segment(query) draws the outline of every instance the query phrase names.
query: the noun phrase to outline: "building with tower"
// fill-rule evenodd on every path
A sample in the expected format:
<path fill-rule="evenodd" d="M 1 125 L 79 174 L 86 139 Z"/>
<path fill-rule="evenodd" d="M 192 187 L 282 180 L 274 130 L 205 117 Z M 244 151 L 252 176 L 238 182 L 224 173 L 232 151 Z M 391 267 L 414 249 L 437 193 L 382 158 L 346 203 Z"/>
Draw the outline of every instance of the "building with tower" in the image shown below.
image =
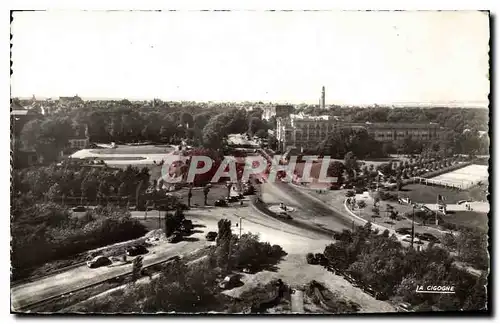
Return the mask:
<path fill-rule="evenodd" d="M 325 87 L 323 86 L 322 88 L 320 101 L 319 104 L 319 108 L 324 110 L 325 108 L 326 110 L 326 103 L 325 105 L 326 100 Z"/>

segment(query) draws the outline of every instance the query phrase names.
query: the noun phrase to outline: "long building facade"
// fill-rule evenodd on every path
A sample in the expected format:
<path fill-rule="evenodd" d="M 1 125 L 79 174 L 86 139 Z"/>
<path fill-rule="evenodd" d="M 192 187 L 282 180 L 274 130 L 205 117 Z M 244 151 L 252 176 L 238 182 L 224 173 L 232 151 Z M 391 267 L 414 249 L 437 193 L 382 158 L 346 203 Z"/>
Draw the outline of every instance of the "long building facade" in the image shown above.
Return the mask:
<path fill-rule="evenodd" d="M 313 149 L 322 141 L 328 137 L 333 131 L 339 128 L 363 128 L 378 141 L 383 142 L 393 142 L 410 138 L 420 141 L 429 142 L 437 139 L 441 136 L 442 129 L 438 124 L 434 123 L 417 124 L 409 123 L 345 123 L 336 116 L 312 116 L 300 114 L 295 115 L 291 114 L 285 117 L 281 117 L 277 118 L 276 136 L 280 145 L 280 149 L 284 151 L 290 147 L 295 147 L 301 149 Z"/>

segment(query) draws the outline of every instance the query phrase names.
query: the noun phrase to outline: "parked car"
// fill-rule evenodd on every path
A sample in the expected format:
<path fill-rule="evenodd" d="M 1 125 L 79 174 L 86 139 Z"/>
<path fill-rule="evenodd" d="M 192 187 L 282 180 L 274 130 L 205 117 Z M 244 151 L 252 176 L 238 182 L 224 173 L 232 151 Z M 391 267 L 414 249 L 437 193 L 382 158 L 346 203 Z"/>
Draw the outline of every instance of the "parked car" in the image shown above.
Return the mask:
<path fill-rule="evenodd" d="M 365 286 L 363 290 L 367 293 L 372 296 L 375 296 L 376 294 L 374 290 L 371 286 Z"/>
<path fill-rule="evenodd" d="M 180 233 L 176 232 L 174 232 L 171 236 L 167 238 L 167 242 L 170 243 L 177 243 L 181 241 L 182 239 L 182 235 Z"/>
<path fill-rule="evenodd" d="M 243 195 L 253 195 L 255 192 L 255 187 L 252 185 L 249 185 L 245 186 L 245 187 L 243 191 Z"/>
<path fill-rule="evenodd" d="M 404 228 L 399 228 L 395 230 L 396 232 L 396 233 L 404 235 L 402 234 L 411 234 L 411 228 L 402 227 Z"/>
<path fill-rule="evenodd" d="M 232 274 L 227 276 L 219 283 L 219 287 L 222 289 L 231 289 L 237 286 L 240 282 L 240 276 L 236 274 Z"/>
<path fill-rule="evenodd" d="M 410 312 L 412 309 L 410 304 L 405 302 L 402 302 L 398 304 L 398 308 L 403 311 L 408 312 Z"/>
<path fill-rule="evenodd" d="M 181 230 L 181 231 L 185 232 L 189 232 L 193 229 L 193 225 L 191 220 L 186 220 L 186 219 L 182 221 Z"/>
<path fill-rule="evenodd" d="M 72 211 L 75 212 L 85 212 L 87 210 L 86 207 L 82 206 L 79 206 L 72 208 Z"/>
<path fill-rule="evenodd" d="M 108 257 L 102 256 L 96 256 L 96 257 L 89 261 L 87 261 L 87 266 L 90 268 L 96 268 L 104 266 L 108 266 L 112 264 L 112 262 Z"/>
<path fill-rule="evenodd" d="M 205 237 L 207 240 L 208 241 L 215 241 L 216 238 L 218 234 L 216 233 L 218 232 L 211 231 L 207 233 Z"/>
<path fill-rule="evenodd" d="M 227 207 L 228 205 L 226 200 L 224 199 L 219 199 L 215 201 L 214 205 L 220 207 Z"/>
<path fill-rule="evenodd" d="M 149 252 L 145 246 L 141 245 L 134 245 L 136 246 L 131 247 L 126 250 L 127 255 L 130 256 L 135 256 L 139 255 L 146 254 Z"/>
<path fill-rule="evenodd" d="M 277 215 L 281 218 L 289 220 L 293 218 L 286 212 L 284 211 L 281 212 Z"/>
<path fill-rule="evenodd" d="M 439 243 L 440 242 L 438 238 L 433 235 L 429 233 L 418 233 L 414 235 L 421 240 L 431 241 L 437 243 Z"/>

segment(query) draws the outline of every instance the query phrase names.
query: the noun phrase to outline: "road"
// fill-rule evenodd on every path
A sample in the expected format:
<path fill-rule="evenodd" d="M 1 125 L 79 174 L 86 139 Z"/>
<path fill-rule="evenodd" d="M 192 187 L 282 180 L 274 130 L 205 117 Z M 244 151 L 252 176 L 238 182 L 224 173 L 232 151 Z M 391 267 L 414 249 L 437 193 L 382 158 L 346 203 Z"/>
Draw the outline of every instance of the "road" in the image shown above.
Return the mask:
<path fill-rule="evenodd" d="M 172 256 L 186 254 L 213 243 L 207 242 L 204 237 L 208 231 L 217 231 L 217 224 L 220 219 L 225 218 L 231 220 L 233 233 L 237 234 L 250 232 L 259 235 L 260 241 L 265 241 L 282 246 L 284 250 L 295 255 L 300 255 L 299 259 L 303 262 L 303 254 L 313 251 L 322 251 L 326 245 L 330 243 L 332 239 L 311 230 L 307 226 L 301 227 L 290 224 L 261 213 L 251 207 L 246 201 L 243 207 L 238 204 L 224 208 L 210 206 L 199 208 L 194 208 L 186 212 L 186 218 L 192 220 L 195 227 L 195 233 L 187 240 L 176 244 L 162 243 L 149 248 L 150 252 L 144 256 L 144 266 L 167 260 Z M 131 264 L 121 265 L 93 269 L 83 266 L 11 288 L 11 307 L 13 311 L 25 308 L 31 304 L 62 295 L 130 272 L 132 268 Z M 275 202 L 280 200 L 296 208 L 294 217 L 301 218 L 302 223 L 313 224 L 316 219 L 328 219 L 331 229 L 339 230 L 351 227 L 352 220 L 330 208 L 284 183 L 264 184 L 262 188 L 263 195 Z M 145 214 L 132 212 L 132 217 L 143 218 Z M 293 269 L 284 271 L 284 273 L 292 272 Z"/>
<path fill-rule="evenodd" d="M 79 267 L 32 282 L 19 285 L 11 288 L 11 307 L 13 311 L 19 310 L 31 304 L 39 302 L 49 298 L 59 296 L 90 285 L 128 273 L 132 270 L 132 263 L 124 265 L 104 267 L 95 269 L 90 269 L 86 266 Z M 150 248 L 150 252 L 144 256 L 143 265 L 146 266 L 169 259 L 170 257 L 193 251 L 210 244 L 204 240 L 193 242 L 180 242 L 176 244 L 166 244 Z"/>
<path fill-rule="evenodd" d="M 278 203 L 282 202 L 295 208 L 297 210 L 291 215 L 295 218 L 321 224 L 328 224 L 329 229 L 339 231 L 345 229 L 352 229 L 353 219 L 350 217 L 326 205 L 326 204 L 315 199 L 295 188 L 290 184 L 276 181 L 275 183 L 268 182 L 262 185 L 263 200 L 268 203 Z"/>
<path fill-rule="evenodd" d="M 194 224 L 201 226 L 194 228 L 198 232 L 191 236 L 189 241 L 183 241 L 176 244 L 163 243 L 149 248 L 149 253 L 144 256 L 143 266 L 147 266 L 159 262 L 164 261 L 173 256 L 190 252 L 213 243 L 207 242 L 204 237 L 208 231 L 217 231 L 217 222 L 222 218 L 231 219 L 234 233 L 239 233 L 240 228 L 243 233 L 251 232 L 259 235 L 261 240 L 281 245 L 285 250 L 292 250 L 306 253 L 312 245 L 325 246 L 329 241 L 322 239 L 316 234 L 293 226 L 259 213 L 248 207 L 235 206 L 226 208 L 205 207 L 191 210 L 186 213 L 186 218 L 192 220 Z M 37 302 L 71 292 L 75 290 L 131 272 L 132 264 L 128 264 L 91 269 L 85 266 L 79 267 L 34 281 L 19 285 L 11 288 L 12 310 L 18 310 Z M 132 217 L 143 218 L 145 214 L 132 212 Z"/>

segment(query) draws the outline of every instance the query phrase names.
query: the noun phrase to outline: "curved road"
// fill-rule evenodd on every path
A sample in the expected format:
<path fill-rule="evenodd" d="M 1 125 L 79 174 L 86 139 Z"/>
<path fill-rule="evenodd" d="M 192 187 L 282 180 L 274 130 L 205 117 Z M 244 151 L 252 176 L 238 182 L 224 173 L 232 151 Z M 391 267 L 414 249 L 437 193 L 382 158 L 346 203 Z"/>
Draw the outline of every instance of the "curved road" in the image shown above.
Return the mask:
<path fill-rule="evenodd" d="M 329 228 L 335 230 L 348 229 L 352 227 L 352 220 L 295 188 L 285 183 L 267 183 L 262 185 L 262 192 L 276 202 L 281 201 L 296 208 L 293 218 L 298 221 L 291 224 L 267 216 L 254 213 L 247 208 L 215 208 L 192 210 L 186 215 L 189 219 L 198 220 L 207 225 L 205 231 L 216 230 L 217 221 L 222 218 L 232 219 L 235 225 L 241 219 L 243 219 L 243 232 L 249 231 L 260 234 L 263 240 L 290 246 L 293 250 L 301 250 L 314 242 L 319 243 L 326 240 L 326 236 L 311 230 L 312 222 L 316 218 L 328 219 Z M 121 265 L 93 269 L 83 266 L 11 288 L 11 307 L 13 311 L 18 311 L 32 304 L 94 284 L 131 272 L 131 264 Z M 193 251 L 210 243 L 203 239 L 203 233 L 199 233 L 200 240 L 192 242 L 182 242 L 151 247 L 143 262 L 145 266 L 166 260 L 173 256 Z M 144 217 L 141 213 L 131 217 Z"/>
<path fill-rule="evenodd" d="M 282 202 L 297 209 L 297 211 L 293 213 L 293 217 L 296 218 L 307 221 L 315 221 L 322 222 L 322 220 L 327 220 L 329 229 L 340 231 L 344 229 L 352 229 L 353 219 L 329 206 L 317 199 L 301 191 L 288 183 L 280 182 L 270 183 L 272 182 L 268 182 L 263 185 L 263 201 L 270 203 L 275 203 Z M 357 220 L 354 220 L 357 225 Z"/>

